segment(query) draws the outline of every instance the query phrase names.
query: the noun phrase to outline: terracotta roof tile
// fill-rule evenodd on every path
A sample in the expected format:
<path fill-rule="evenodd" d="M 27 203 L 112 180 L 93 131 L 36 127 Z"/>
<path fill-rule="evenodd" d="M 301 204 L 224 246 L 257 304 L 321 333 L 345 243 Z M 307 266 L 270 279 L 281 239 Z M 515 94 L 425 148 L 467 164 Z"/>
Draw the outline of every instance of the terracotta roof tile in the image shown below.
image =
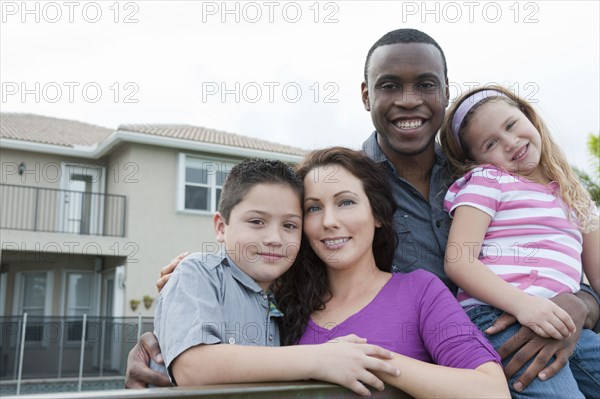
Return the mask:
<path fill-rule="evenodd" d="M 229 146 L 259 150 L 294 155 L 304 156 L 309 151 L 296 147 L 284 145 L 268 141 L 212 129 L 194 126 L 178 124 L 137 124 L 133 125 L 123 125 L 119 126 L 119 130 L 172 138 Z"/>
<path fill-rule="evenodd" d="M 9 139 L 71 147 L 76 145 L 89 146 L 96 144 L 106 139 L 114 130 L 98 126 L 76 121 L 31 114 L 11 113 L 0 113 L 0 137 Z"/>
<path fill-rule="evenodd" d="M 0 113 L 0 138 L 71 147 L 78 146 L 90 146 L 106 140 L 115 130 L 81 122 L 32 114 L 12 113 Z M 177 124 L 130 124 L 119 126 L 118 130 L 163 137 L 171 138 L 264 151 L 302 156 L 309 151 L 297 147 L 289 146 L 249 137 L 208 128 Z"/>

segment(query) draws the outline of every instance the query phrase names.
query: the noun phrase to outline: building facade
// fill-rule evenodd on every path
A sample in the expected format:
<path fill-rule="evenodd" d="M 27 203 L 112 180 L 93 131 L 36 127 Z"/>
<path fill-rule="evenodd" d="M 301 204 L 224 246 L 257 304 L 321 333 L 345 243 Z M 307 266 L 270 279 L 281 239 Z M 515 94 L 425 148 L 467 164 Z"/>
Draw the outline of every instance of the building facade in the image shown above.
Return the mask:
<path fill-rule="evenodd" d="M 98 322 L 87 325 L 86 345 L 95 347 L 87 358 L 88 366 L 115 370 L 121 368 L 126 354 L 123 344 L 126 337 L 129 344 L 137 339 L 137 333 L 129 332 L 126 324 L 115 328 L 113 321 L 118 318 L 154 316 L 153 300 L 157 295 L 155 284 L 161 267 L 182 251 L 215 251 L 218 247 L 214 240 L 213 219 L 223 182 L 232 165 L 245 158 L 260 157 L 295 163 L 305 154 L 304 150 L 221 131 L 186 125 L 123 125 L 114 130 L 78 122 L 35 115 L 2 113 L 0 143 L 1 177 L 0 186 L 0 316 L 5 321 L 1 332 L 3 345 L 0 367 L 8 375 L 16 359 L 22 314 L 27 313 L 29 321 L 25 330 L 28 356 L 35 360 L 48 355 L 53 344 L 59 352 L 58 374 L 68 373 L 69 356 L 78 356 L 83 326 L 81 318 L 84 314 Z M 30 360 L 28 364 L 31 375 L 44 374 L 44 365 Z"/>

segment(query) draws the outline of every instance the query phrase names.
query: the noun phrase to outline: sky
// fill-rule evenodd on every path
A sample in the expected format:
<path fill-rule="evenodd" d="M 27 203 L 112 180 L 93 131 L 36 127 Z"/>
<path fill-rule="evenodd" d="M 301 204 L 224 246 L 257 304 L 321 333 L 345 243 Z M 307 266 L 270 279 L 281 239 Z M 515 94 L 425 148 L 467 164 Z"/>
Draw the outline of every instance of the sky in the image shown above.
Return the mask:
<path fill-rule="evenodd" d="M 598 1 L 213 1 L 66 1 L 1 1 L 0 50 L 1 112 L 30 113 L 75 120 L 112 128 L 125 124 L 185 124 L 207 127 L 309 149 L 339 144 L 357 149 L 373 130 L 370 116 L 362 106 L 360 91 L 366 54 L 371 45 L 386 32 L 399 28 L 416 28 L 429 34 L 445 49 L 452 99 L 472 87 L 499 82 L 536 105 L 572 164 L 589 171 L 591 166 L 586 144 L 587 134 L 600 132 L 600 10 Z"/>

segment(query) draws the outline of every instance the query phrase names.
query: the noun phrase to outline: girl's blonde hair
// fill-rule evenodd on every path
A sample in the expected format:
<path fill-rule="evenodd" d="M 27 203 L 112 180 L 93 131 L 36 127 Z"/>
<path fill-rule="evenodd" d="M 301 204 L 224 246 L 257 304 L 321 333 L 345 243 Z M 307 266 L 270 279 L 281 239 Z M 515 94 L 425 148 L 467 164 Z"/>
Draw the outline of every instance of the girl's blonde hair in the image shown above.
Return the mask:
<path fill-rule="evenodd" d="M 565 203 L 572 211 L 578 224 L 583 232 L 590 232 L 598 227 L 598 218 L 592 216 L 596 212 L 591 212 L 595 207 L 590 195 L 581 184 L 577 176 L 567 161 L 563 152 L 552 138 L 549 130 L 532 106 L 524 100 L 520 98 L 504 87 L 494 85 L 478 88 L 466 93 L 453 103 L 446 117 L 445 122 L 440 132 L 440 140 L 442 148 L 448 159 L 451 174 L 455 178 L 460 177 L 478 165 L 473 160 L 469 159 L 469 154 L 456 140 L 451 130 L 451 124 L 457 109 L 464 100 L 477 92 L 484 90 L 494 90 L 505 95 L 485 98 L 471 108 L 465 116 L 459 129 L 458 134 L 461 138 L 466 127 L 478 108 L 490 100 L 503 101 L 510 105 L 518 108 L 530 121 L 540 134 L 542 146 L 540 161 L 538 166 L 549 179 L 557 182 L 560 187 L 560 196 Z"/>

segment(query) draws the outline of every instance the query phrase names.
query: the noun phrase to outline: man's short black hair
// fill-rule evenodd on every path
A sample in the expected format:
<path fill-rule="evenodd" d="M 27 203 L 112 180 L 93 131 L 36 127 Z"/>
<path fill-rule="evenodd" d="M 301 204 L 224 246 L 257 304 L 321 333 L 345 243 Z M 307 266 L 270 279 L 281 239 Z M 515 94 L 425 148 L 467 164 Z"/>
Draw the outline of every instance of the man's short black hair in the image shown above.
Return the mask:
<path fill-rule="evenodd" d="M 376 42 L 373 45 L 370 49 L 367 55 L 364 68 L 364 78 L 365 84 L 368 80 L 367 76 L 369 64 L 372 53 L 379 47 L 386 45 L 405 43 L 419 43 L 430 44 L 436 47 L 439 51 L 442 58 L 444 70 L 444 78 L 447 79 L 447 65 L 445 56 L 443 51 L 439 44 L 431 37 L 424 32 L 414 29 L 398 29 L 387 33 Z"/>

